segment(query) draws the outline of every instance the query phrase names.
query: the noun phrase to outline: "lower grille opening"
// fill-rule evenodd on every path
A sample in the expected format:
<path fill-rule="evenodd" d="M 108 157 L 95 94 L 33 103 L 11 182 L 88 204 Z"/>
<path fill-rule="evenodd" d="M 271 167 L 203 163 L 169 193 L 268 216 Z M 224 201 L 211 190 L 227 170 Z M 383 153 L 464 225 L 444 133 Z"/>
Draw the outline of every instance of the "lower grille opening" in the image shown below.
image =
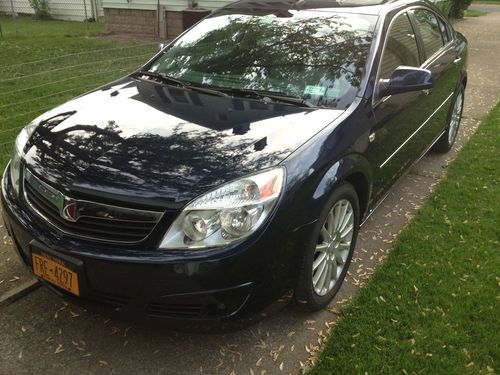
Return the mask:
<path fill-rule="evenodd" d="M 107 293 L 99 291 L 92 291 L 88 297 L 88 299 L 92 301 L 115 309 L 119 309 L 125 306 L 129 302 L 129 298 L 124 296 Z"/>
<path fill-rule="evenodd" d="M 146 307 L 146 313 L 152 317 L 167 318 L 190 319 L 215 319 L 230 315 L 237 311 L 246 301 L 249 295 L 251 289 L 250 282 L 240 286 L 226 289 L 209 291 L 196 293 L 181 294 L 164 296 L 153 301 Z"/>
<path fill-rule="evenodd" d="M 202 317 L 204 310 L 204 306 L 201 304 L 184 304 L 162 303 L 151 303 L 146 310 L 148 315 L 163 317 L 193 318 Z"/>

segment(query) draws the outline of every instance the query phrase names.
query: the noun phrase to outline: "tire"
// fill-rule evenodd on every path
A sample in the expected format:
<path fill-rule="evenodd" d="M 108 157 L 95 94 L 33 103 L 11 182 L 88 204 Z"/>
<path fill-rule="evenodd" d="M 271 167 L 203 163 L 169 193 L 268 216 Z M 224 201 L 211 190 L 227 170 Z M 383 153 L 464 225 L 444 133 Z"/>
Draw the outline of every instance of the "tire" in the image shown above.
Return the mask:
<path fill-rule="evenodd" d="M 353 254 L 359 227 L 359 201 L 355 190 L 350 183 L 342 183 L 333 191 L 322 209 L 305 247 L 300 264 L 299 276 L 295 290 L 295 300 L 301 309 L 312 312 L 326 307 L 338 291 L 347 273 Z M 347 226 L 340 231 L 342 223 L 337 224 L 335 220 L 341 215 L 345 207 L 345 215 L 344 219 L 349 220 Z M 341 236 L 352 224 L 352 235 L 341 237 Z M 332 273 L 324 275 L 325 283 L 321 284 L 323 276 L 319 271 Z M 347 218 L 350 207 L 352 211 L 352 220 Z M 326 234 L 331 230 L 336 233 L 327 238 Z M 334 270 L 337 276 L 335 280 L 328 279 L 329 276 L 333 277 Z M 350 237 L 349 245 L 346 241 Z M 329 246 L 327 239 L 331 240 Z M 326 266 L 331 268 L 325 270 Z M 316 266 L 315 271 L 312 266 Z"/>
<path fill-rule="evenodd" d="M 448 152 L 452 147 L 456 139 L 460 125 L 463 110 L 464 96 L 464 87 L 462 83 L 459 89 L 456 94 L 448 116 L 448 125 L 445 130 L 443 134 L 436 143 L 434 148 L 437 152 L 444 153 Z"/>

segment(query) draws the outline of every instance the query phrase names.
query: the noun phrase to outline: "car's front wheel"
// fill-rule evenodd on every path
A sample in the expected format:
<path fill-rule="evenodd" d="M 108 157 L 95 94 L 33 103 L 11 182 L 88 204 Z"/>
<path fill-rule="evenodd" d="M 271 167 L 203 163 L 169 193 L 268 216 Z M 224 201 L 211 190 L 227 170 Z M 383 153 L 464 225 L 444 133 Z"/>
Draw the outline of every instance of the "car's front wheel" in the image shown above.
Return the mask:
<path fill-rule="evenodd" d="M 314 227 L 302 258 L 298 281 L 295 291 L 295 298 L 299 306 L 309 311 L 315 311 L 327 306 L 339 289 L 346 275 L 353 254 L 359 226 L 359 201 L 355 190 L 351 184 L 343 183 L 335 189 L 324 206 Z"/>

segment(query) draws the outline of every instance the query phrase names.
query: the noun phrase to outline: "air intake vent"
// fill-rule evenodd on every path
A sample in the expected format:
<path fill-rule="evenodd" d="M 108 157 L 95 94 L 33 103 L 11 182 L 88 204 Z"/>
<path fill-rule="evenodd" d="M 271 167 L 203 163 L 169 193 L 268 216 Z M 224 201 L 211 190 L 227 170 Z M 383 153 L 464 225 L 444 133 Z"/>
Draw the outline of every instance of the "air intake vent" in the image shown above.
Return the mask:
<path fill-rule="evenodd" d="M 200 304 L 184 304 L 162 303 L 151 303 L 147 309 L 147 314 L 152 316 L 163 317 L 186 318 L 194 318 L 201 317 L 203 313 L 204 306 Z"/>
<path fill-rule="evenodd" d="M 129 300 L 128 297 L 97 291 L 92 291 L 88 297 L 88 299 L 92 301 L 115 309 L 119 309 L 126 305 Z"/>

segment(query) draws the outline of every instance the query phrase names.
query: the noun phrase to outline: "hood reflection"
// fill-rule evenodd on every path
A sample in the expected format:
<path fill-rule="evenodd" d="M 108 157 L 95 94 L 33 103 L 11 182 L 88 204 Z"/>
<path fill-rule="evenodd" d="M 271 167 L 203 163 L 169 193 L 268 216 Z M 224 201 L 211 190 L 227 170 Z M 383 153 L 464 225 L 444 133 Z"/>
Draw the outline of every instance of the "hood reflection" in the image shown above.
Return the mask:
<path fill-rule="evenodd" d="M 77 113 L 55 126 L 49 122 L 40 124 L 33 138 L 33 146 L 28 150 L 26 158 L 28 166 L 33 172 L 69 193 L 82 194 L 98 191 L 119 196 L 171 207 L 176 207 L 223 182 L 257 170 L 276 165 L 318 131 L 338 116 L 342 111 L 328 110 L 315 110 L 278 104 L 209 95 L 161 85 L 155 83 L 126 79 L 112 85 L 109 90 L 98 90 L 71 101 L 47 114 L 46 119 L 53 114 L 73 110 Z"/>
<path fill-rule="evenodd" d="M 307 111 L 309 109 L 298 107 L 288 106 L 278 103 L 266 103 L 255 100 L 247 100 L 239 98 L 213 96 L 170 86 L 144 81 L 137 81 L 137 87 L 138 95 L 132 96 L 133 100 L 138 100 L 162 112 L 210 129 L 219 131 L 233 129 L 234 134 L 243 134 L 250 130 L 250 124 L 272 117 Z"/>

